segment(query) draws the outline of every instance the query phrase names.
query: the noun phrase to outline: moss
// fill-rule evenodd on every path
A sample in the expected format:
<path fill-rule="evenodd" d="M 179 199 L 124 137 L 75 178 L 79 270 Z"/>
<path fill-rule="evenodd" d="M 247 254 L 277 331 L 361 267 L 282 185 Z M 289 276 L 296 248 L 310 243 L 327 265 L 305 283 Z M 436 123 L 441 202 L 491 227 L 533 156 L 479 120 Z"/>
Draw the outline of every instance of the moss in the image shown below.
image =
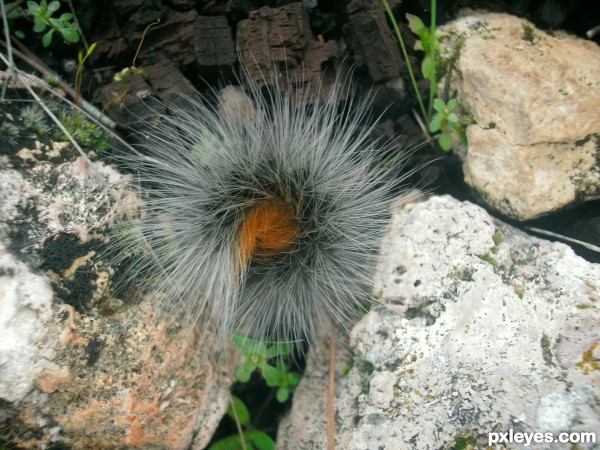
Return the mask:
<path fill-rule="evenodd" d="M 454 439 L 455 443 L 454 448 L 454 450 L 465 450 L 474 448 L 475 440 L 476 439 L 472 436 L 456 436 Z"/>
<path fill-rule="evenodd" d="M 89 148 L 99 153 L 105 152 L 111 148 L 107 135 L 102 128 L 87 119 L 81 115 L 77 114 L 60 114 L 59 119 L 66 129 L 81 146 Z M 58 130 L 54 138 L 66 141 L 68 137 Z"/>
<path fill-rule="evenodd" d="M 489 253 L 482 255 L 477 255 L 481 260 L 486 262 L 495 267 L 496 265 L 497 267 L 497 263 L 493 256 Z"/>
<path fill-rule="evenodd" d="M 533 27 L 527 24 L 523 24 L 523 32 L 522 39 L 530 43 L 530 44 L 534 44 L 536 40 L 537 36 L 534 31 Z"/>
<path fill-rule="evenodd" d="M 459 271 L 457 278 L 461 281 L 473 282 L 473 275 L 474 271 L 465 268 L 465 269 Z"/>
<path fill-rule="evenodd" d="M 551 342 L 547 335 L 543 334 L 540 342 L 542 350 L 542 355 L 546 365 L 550 367 L 554 367 L 555 365 L 553 361 L 553 357 L 551 347 Z"/>
<path fill-rule="evenodd" d="M 352 370 L 353 366 L 352 364 L 347 364 L 342 371 L 342 377 L 347 377 L 351 370 Z"/>
<path fill-rule="evenodd" d="M 497 246 L 504 241 L 503 237 L 499 233 L 495 233 L 492 237 L 493 243 L 494 241 L 495 246 Z"/>
<path fill-rule="evenodd" d="M 517 296 L 521 299 L 523 299 L 524 295 L 524 291 L 519 288 L 515 286 L 513 286 L 513 289 Z"/>
<path fill-rule="evenodd" d="M 361 373 L 365 373 L 366 374 L 371 375 L 375 369 L 375 366 L 369 361 L 365 359 L 361 359 L 358 364 L 358 368 Z"/>

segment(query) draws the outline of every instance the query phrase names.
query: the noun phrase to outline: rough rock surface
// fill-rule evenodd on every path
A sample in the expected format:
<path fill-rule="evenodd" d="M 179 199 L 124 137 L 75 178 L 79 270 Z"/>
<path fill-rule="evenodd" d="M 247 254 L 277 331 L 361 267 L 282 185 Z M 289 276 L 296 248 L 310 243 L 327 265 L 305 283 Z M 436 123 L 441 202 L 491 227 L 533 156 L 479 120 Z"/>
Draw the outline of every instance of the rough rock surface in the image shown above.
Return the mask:
<path fill-rule="evenodd" d="M 119 214 L 135 210 L 135 197 L 127 184 L 128 178 L 99 162 L 88 163 L 82 157 L 71 160 L 69 144 L 38 144 L 0 158 L 0 426 L 3 442 L 23 448 L 45 448 L 64 445 L 76 449 L 130 448 L 201 449 L 207 444 L 227 406 L 230 377 L 210 359 L 210 341 L 201 341 L 194 331 L 156 319 L 159 313 L 146 301 L 137 305 L 107 296 L 110 267 L 98 255 L 101 234 Z"/>
<path fill-rule="evenodd" d="M 576 202 L 600 198 L 600 119 L 598 115 L 600 100 L 600 49 L 596 43 L 566 35 L 548 35 L 525 20 L 504 14 L 486 14 L 480 13 L 461 18 L 439 29 L 447 35 L 442 42 L 446 58 L 456 60 L 450 83 L 450 92 L 456 91 L 459 102 L 474 122 L 466 127 L 468 147 L 457 152 L 464 160 L 465 179 L 489 205 L 506 215 L 517 220 L 528 220 Z M 446 79 L 439 84 L 443 89 Z"/>
<path fill-rule="evenodd" d="M 490 217 L 481 207 L 446 196 L 408 205 L 395 214 L 393 226 L 383 245 L 383 260 L 377 276 L 377 288 L 383 302 L 360 321 L 351 333 L 352 356 L 341 353 L 337 363 L 335 406 L 337 447 L 345 449 L 451 449 L 460 442 L 480 448 L 488 447 L 488 433 L 509 431 L 554 433 L 569 432 L 597 432 L 600 428 L 600 313 L 600 267 L 577 257 L 568 246 L 534 238 Z M 327 360 L 318 351 L 295 395 L 292 412 L 279 428 L 278 449 L 326 448 L 324 417 L 327 380 Z M 529 448 L 558 448 L 553 444 L 532 444 Z M 578 448 L 598 448 L 580 442 Z M 516 444 L 505 443 L 504 448 L 515 448 Z"/>

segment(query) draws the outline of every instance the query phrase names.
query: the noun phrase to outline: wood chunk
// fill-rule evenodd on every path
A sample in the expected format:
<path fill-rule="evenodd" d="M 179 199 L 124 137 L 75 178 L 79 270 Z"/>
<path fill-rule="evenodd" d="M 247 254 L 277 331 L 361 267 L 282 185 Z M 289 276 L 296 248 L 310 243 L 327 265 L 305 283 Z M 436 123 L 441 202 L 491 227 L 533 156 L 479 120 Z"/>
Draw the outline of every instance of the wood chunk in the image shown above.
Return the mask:
<path fill-rule="evenodd" d="M 384 9 L 381 3 L 368 0 L 353 0 L 347 7 L 349 22 L 344 27 L 344 31 L 349 40 L 354 51 L 357 65 L 366 65 L 373 80 L 377 82 L 388 80 L 398 77 L 405 66 L 395 38 L 387 23 Z"/>
<path fill-rule="evenodd" d="M 328 95 L 339 64 L 339 57 L 338 45 L 336 41 L 323 42 L 315 39 L 310 28 L 309 16 L 302 3 L 292 3 L 279 8 L 264 8 L 251 12 L 248 19 L 240 22 L 237 29 L 237 37 L 242 61 L 251 78 L 260 86 L 269 85 L 284 90 L 290 90 L 296 95 L 311 95 L 320 87 L 319 94 L 322 100 Z"/>
<path fill-rule="evenodd" d="M 184 107 L 189 105 L 183 97 L 188 97 L 193 98 L 198 96 L 198 92 L 192 84 L 179 70 L 171 61 L 166 60 L 151 66 L 142 67 L 148 76 L 148 81 L 158 98 L 164 103 L 178 105 Z"/>
<path fill-rule="evenodd" d="M 146 35 L 138 60 L 138 65 L 153 65 L 168 59 L 172 61 L 180 67 L 190 67 L 194 65 L 196 56 L 192 45 L 190 45 L 194 40 L 194 25 L 198 15 L 194 10 L 186 12 L 171 12 L 165 21 L 149 29 Z M 134 37 L 134 41 L 137 45 L 142 36 L 142 32 L 138 32 Z"/>
<path fill-rule="evenodd" d="M 215 71 L 223 70 L 236 63 L 235 45 L 232 36 L 232 31 L 228 24 L 225 16 L 217 16 L 213 17 L 203 16 L 199 16 L 194 23 L 194 47 L 196 62 L 196 66 L 200 72 L 200 76 L 208 76 L 213 75 Z"/>
<path fill-rule="evenodd" d="M 156 99 L 156 94 L 152 88 L 139 73 L 132 73 L 119 81 L 115 81 L 99 89 L 94 99 L 95 102 L 100 102 L 108 115 L 120 126 L 135 130 L 136 136 L 132 137 L 141 137 L 141 133 L 143 126 L 143 118 L 148 116 L 149 113 L 156 114 L 164 114 L 165 110 L 164 106 Z"/>

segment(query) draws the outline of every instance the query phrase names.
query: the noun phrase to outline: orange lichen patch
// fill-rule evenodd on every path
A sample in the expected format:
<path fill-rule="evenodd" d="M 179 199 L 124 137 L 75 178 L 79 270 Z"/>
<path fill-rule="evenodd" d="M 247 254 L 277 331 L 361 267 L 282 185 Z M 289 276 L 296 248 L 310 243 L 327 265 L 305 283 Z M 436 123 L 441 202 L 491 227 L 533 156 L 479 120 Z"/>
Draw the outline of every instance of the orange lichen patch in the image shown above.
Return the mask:
<path fill-rule="evenodd" d="M 40 373 L 38 381 L 38 386 L 40 390 L 46 393 L 50 393 L 54 392 L 62 385 L 69 382 L 72 378 L 69 369 L 66 367 L 61 367 L 58 366 L 46 368 Z"/>
<path fill-rule="evenodd" d="M 294 211 L 281 200 L 268 199 L 260 201 L 250 209 L 241 226 L 238 237 L 239 258 L 242 267 L 246 268 L 251 258 L 255 256 L 261 258 L 268 257 L 289 249 L 293 244 L 298 234 L 298 225 L 295 220 Z"/>
<path fill-rule="evenodd" d="M 599 359 L 594 354 L 599 344 L 595 343 L 594 342 L 588 350 L 583 353 L 582 360 L 576 365 L 582 369 L 585 374 L 588 374 L 592 372 L 600 369 L 599 363 Z"/>

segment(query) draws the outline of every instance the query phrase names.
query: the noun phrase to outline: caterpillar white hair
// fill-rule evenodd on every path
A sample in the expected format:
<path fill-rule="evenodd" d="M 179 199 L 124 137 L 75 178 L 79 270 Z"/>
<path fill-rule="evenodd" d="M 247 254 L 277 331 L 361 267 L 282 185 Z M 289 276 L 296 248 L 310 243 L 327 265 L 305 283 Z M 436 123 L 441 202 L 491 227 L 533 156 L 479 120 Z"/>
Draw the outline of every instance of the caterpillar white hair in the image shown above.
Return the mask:
<path fill-rule="evenodd" d="M 124 158 L 139 178 L 144 204 L 139 220 L 134 221 L 122 241 L 125 251 L 138 248 L 132 272 L 142 276 L 146 289 L 153 289 L 162 309 L 172 317 L 199 325 L 202 330 L 211 329 L 223 343 L 236 331 L 263 341 L 314 340 L 319 328 L 333 338 L 337 326 L 350 326 L 371 294 L 372 275 L 377 261 L 381 235 L 389 220 L 390 201 L 399 181 L 384 180 L 383 170 L 373 170 L 380 148 L 369 136 L 372 128 L 361 126 L 370 105 L 368 100 L 356 101 L 340 76 L 328 94 L 296 96 L 270 87 L 265 97 L 258 86 L 246 76 L 244 83 L 248 96 L 234 107 L 213 108 L 204 100 L 185 99 L 186 105 L 168 105 L 169 113 L 161 116 L 148 133 L 150 143 L 142 153 Z"/>

